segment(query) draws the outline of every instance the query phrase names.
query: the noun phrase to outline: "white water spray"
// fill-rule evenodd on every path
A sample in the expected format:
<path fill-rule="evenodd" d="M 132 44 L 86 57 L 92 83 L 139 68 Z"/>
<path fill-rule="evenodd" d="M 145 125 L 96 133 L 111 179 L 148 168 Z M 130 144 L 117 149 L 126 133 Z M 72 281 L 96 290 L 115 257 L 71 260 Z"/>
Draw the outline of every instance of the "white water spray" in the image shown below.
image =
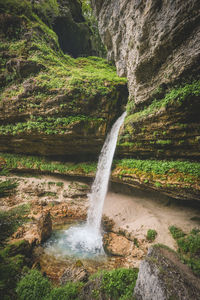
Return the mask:
<path fill-rule="evenodd" d="M 103 246 L 101 230 L 101 221 L 103 209 L 104 202 L 107 192 L 110 173 L 112 163 L 117 141 L 119 130 L 124 121 L 126 115 L 126 111 L 118 119 L 114 124 L 111 130 L 106 139 L 102 149 L 99 157 L 96 175 L 94 182 L 92 186 L 90 194 L 88 195 L 90 203 L 86 224 L 72 227 L 65 231 L 62 239 L 58 242 L 59 246 L 63 249 L 65 244 L 68 249 L 68 253 L 84 257 L 92 256 L 102 254 L 104 253 Z"/>
<path fill-rule="evenodd" d="M 104 201 L 106 196 L 108 187 L 110 172 L 117 141 L 118 135 L 119 130 L 124 121 L 126 113 L 125 111 L 119 119 L 115 122 L 111 130 L 106 139 L 102 149 L 99 157 L 96 175 L 94 182 L 91 189 L 91 193 L 88 195 L 90 202 L 88 213 L 87 222 L 87 226 L 92 228 L 98 233 L 100 230 L 101 221 Z"/>

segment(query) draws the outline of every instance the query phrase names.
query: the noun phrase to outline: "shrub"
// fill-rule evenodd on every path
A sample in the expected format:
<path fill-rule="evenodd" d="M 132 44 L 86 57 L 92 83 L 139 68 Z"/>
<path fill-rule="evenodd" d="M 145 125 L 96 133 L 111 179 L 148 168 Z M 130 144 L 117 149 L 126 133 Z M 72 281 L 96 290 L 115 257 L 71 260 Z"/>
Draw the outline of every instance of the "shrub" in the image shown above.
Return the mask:
<path fill-rule="evenodd" d="M 16 289 L 19 299 L 20 300 L 34 300 L 38 299 L 42 300 L 43 299 L 50 294 L 51 290 L 51 285 L 48 279 L 42 276 L 42 275 L 39 271 L 35 270 L 31 270 L 28 274 L 21 279 L 17 285 L 17 289 Z"/>
<path fill-rule="evenodd" d="M 154 241 L 157 235 L 157 234 L 156 230 L 152 229 L 149 229 L 147 232 L 147 240 L 152 241 Z"/>
<path fill-rule="evenodd" d="M 78 297 L 80 289 L 82 286 L 82 284 L 81 283 L 77 283 L 69 282 L 63 287 L 54 288 L 51 292 L 51 294 L 45 299 L 48 300 L 78 300 Z"/>
<path fill-rule="evenodd" d="M 106 294 L 109 298 L 110 299 L 117 299 L 121 300 L 132 299 L 133 291 L 135 286 L 138 273 L 138 269 L 128 269 L 120 268 L 115 270 L 109 271 L 103 271 L 102 275 L 102 279 L 101 288 L 102 292 Z"/>

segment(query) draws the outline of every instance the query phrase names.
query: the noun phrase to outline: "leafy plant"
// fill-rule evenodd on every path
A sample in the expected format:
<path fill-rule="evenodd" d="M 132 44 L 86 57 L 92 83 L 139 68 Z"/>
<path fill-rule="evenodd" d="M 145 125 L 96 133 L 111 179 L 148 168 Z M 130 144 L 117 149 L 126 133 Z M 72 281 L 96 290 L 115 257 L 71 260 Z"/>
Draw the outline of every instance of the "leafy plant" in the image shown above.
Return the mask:
<path fill-rule="evenodd" d="M 169 229 L 170 233 L 171 233 L 173 238 L 176 239 L 176 240 L 185 236 L 185 234 L 181 229 L 176 227 L 177 226 L 170 226 Z"/>
<path fill-rule="evenodd" d="M 19 298 L 19 300 L 33 300 L 37 299 L 44 300 L 78 300 L 78 296 L 83 285 L 82 283 L 78 282 L 76 283 L 68 282 L 65 286 L 52 288 L 53 287 L 48 279 L 43 276 L 42 275 L 38 270 L 31 270 L 18 282 L 16 290 Z"/>
<path fill-rule="evenodd" d="M 81 289 L 83 285 L 83 284 L 79 282 L 73 283 L 74 282 L 69 282 L 64 286 L 55 288 L 51 291 L 50 296 L 49 294 L 45 300 L 79 300 L 79 294 Z"/>
<path fill-rule="evenodd" d="M 193 271 L 196 275 L 200 276 L 200 232 L 198 229 L 194 228 L 189 234 L 185 234 L 182 230 L 179 229 L 174 226 L 170 226 L 170 231 L 173 237 L 177 242 L 179 255 L 180 255 L 181 260 L 189 266 L 190 266 Z"/>
<path fill-rule="evenodd" d="M 42 276 L 42 275 L 39 271 L 35 270 L 31 270 L 28 274 L 21 279 L 17 285 L 17 289 L 16 289 L 19 299 L 20 300 L 30 300 L 43 299 L 48 295 L 50 294 L 51 289 L 51 285 L 48 279 Z"/>
<path fill-rule="evenodd" d="M 157 235 L 157 234 L 156 230 L 152 229 L 149 229 L 147 232 L 147 240 L 152 241 L 150 242 L 154 241 Z"/>
<path fill-rule="evenodd" d="M 103 271 L 102 274 L 101 291 L 105 294 L 108 299 L 112 299 L 127 300 L 132 298 L 133 292 L 135 286 L 138 273 L 138 269 L 128 269 L 120 268 L 115 270 L 109 271 Z"/>

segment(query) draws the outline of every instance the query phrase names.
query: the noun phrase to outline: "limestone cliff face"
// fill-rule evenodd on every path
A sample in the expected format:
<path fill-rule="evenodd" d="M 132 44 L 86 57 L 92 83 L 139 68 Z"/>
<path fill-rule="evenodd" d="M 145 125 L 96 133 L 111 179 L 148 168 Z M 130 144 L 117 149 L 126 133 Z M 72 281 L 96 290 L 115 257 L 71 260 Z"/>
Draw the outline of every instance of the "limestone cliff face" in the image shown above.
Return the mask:
<path fill-rule="evenodd" d="M 127 0 L 92 0 L 92 5 L 98 20 L 100 33 L 108 51 L 108 58 L 116 63 L 118 75 L 128 77 L 130 99 L 127 108 L 129 115 L 126 120 L 126 125 L 121 137 L 119 152 L 124 156 L 156 157 L 160 158 L 167 157 L 178 157 L 190 159 L 192 158 L 199 159 L 199 118 L 197 113 L 199 109 L 200 87 L 199 77 L 200 59 L 200 30 L 199 23 L 200 17 L 199 13 L 200 5 L 198 0 L 177 1 L 169 1 L 151 0 L 147 1 Z"/>
<path fill-rule="evenodd" d="M 50 156 L 59 155 L 71 157 L 78 159 L 97 157 L 101 148 L 107 132 L 115 120 L 122 112 L 127 101 L 128 93 L 125 78 L 120 78 L 116 75 L 115 68 L 102 59 L 93 57 L 74 59 L 61 51 L 60 44 L 63 37 L 58 37 L 53 29 L 64 19 L 63 28 L 70 36 L 66 41 L 69 48 L 76 44 L 76 56 L 81 53 L 88 54 L 84 45 L 80 39 L 84 39 L 87 45 L 88 31 L 81 31 L 87 27 L 80 13 L 80 3 L 76 1 L 59 1 L 60 5 L 51 7 L 51 2 L 37 2 L 16 0 L 12 2 L 4 2 L 0 8 L 0 36 L 1 40 L 0 51 L 2 58 L 0 62 L 0 81 L 1 85 L 0 106 L 0 150 L 16 153 L 39 154 Z M 79 47 L 76 43 L 77 38 L 83 47 Z M 76 28 L 74 36 L 72 32 Z"/>

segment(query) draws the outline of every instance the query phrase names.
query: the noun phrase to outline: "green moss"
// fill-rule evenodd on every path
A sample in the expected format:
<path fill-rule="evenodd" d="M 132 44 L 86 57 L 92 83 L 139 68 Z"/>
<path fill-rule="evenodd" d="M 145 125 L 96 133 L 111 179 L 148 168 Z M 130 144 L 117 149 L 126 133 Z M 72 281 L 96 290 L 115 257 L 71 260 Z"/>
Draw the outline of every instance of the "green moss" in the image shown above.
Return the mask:
<path fill-rule="evenodd" d="M 17 299 L 14 297 L 16 297 L 14 289 L 15 289 L 17 280 L 19 275 L 22 270 L 25 263 L 25 258 L 24 256 L 19 254 L 15 256 L 9 257 L 3 257 L 0 252 L 0 271 L 1 269 L 0 276 L 0 292 L 1 298 L 2 300 L 13 299 Z"/>
<path fill-rule="evenodd" d="M 169 145 L 173 142 L 170 140 L 158 140 L 157 139 L 156 144 L 163 145 Z"/>
<path fill-rule="evenodd" d="M 177 88 L 175 88 L 168 92 L 163 99 L 159 100 L 155 99 L 149 106 L 144 108 L 143 110 L 130 115 L 126 118 L 125 123 L 126 125 L 130 122 L 135 122 L 141 119 L 142 118 L 154 113 L 162 108 L 166 108 L 168 105 L 175 104 L 181 105 L 184 101 L 189 99 L 192 97 L 196 97 L 200 95 L 200 81 L 195 81 L 192 83 L 183 85 Z"/>
<path fill-rule="evenodd" d="M 30 17 L 32 13 L 32 9 L 31 6 L 30 1 L 24 0 L 0 0 L 1 12 L 8 13 L 10 14 L 11 13 L 18 16 L 23 14 L 28 16 Z"/>
<path fill-rule="evenodd" d="M 156 182 L 154 183 L 155 187 L 160 188 L 162 187 L 162 184 L 160 182 Z"/>
<path fill-rule="evenodd" d="M 74 59 L 68 55 L 64 55 L 59 46 L 57 36 L 50 26 L 52 16 L 58 15 L 58 6 L 56 0 L 49 1 L 45 0 L 40 4 L 34 3 L 32 7 L 29 1 L 23 0 L 9 0 L 2 3 L 2 11 L 18 15 L 22 21 L 19 25 L 22 32 L 30 33 L 30 39 L 28 43 L 23 38 L 23 34 L 19 34 L 15 39 L 5 37 L 1 43 L 0 48 L 7 50 L 7 56 L 13 57 L 13 55 L 17 57 L 25 56 L 27 60 L 35 61 L 45 67 L 36 75 L 30 74 L 37 86 L 41 88 L 42 99 L 47 99 L 52 97 L 51 90 L 62 88 L 68 96 L 73 94 L 73 98 L 82 99 L 86 100 L 98 95 L 110 95 L 120 85 L 126 85 L 127 79 L 118 77 L 116 73 L 116 69 L 105 60 L 101 58 L 95 57 L 82 58 Z M 20 94 L 24 84 L 18 74 L 4 72 L 7 79 L 7 88 L 2 91 L 1 99 L 9 99 Z M 6 59 L 4 59 L 2 66 L 2 70 L 6 70 Z M 17 92 L 15 85 L 18 80 Z M 109 98 L 114 102 L 113 96 Z M 78 105 L 75 100 L 74 105 Z M 12 94 L 13 89 L 16 93 Z"/>

